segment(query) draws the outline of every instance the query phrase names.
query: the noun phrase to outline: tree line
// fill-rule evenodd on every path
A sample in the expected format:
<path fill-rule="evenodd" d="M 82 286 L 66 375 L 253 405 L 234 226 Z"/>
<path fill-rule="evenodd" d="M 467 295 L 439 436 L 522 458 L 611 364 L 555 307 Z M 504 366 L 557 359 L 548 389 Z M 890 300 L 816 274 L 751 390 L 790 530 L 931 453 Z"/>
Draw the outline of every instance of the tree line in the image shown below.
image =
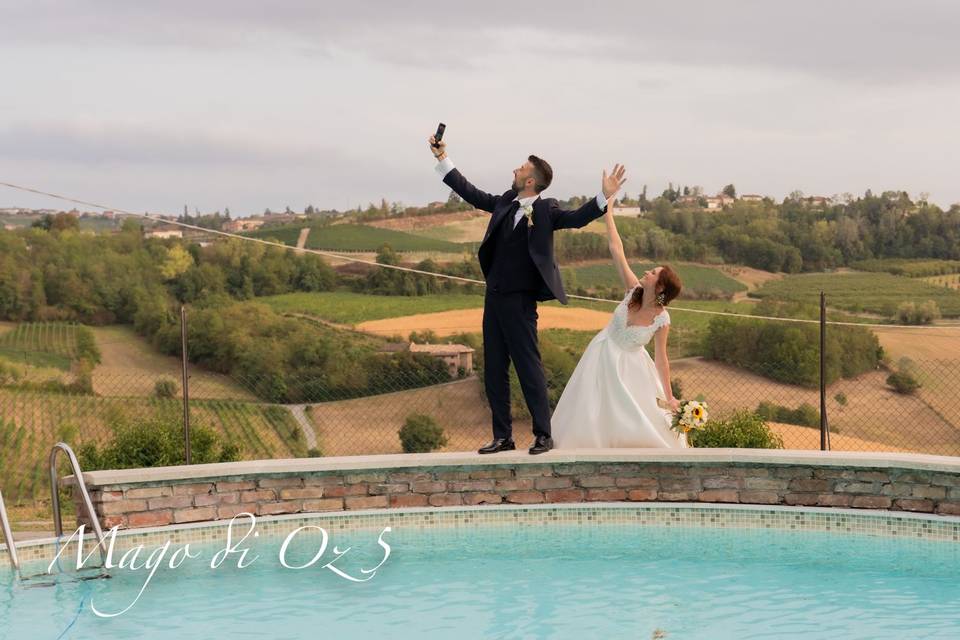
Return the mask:
<path fill-rule="evenodd" d="M 15 321 L 70 321 L 96 325 L 130 324 L 165 354 L 180 355 L 180 304 L 190 304 L 188 351 L 191 361 L 236 378 L 261 397 L 274 402 L 303 402 L 359 396 L 432 384 L 451 379 L 443 363 L 425 354 L 380 354 L 381 341 L 287 318 L 252 300 L 257 297 L 296 291 L 326 291 L 341 285 L 338 275 L 321 257 L 232 239 L 204 247 L 175 240 L 143 239 L 139 226 L 128 221 L 118 233 L 102 235 L 82 234 L 71 228 L 39 228 L 0 232 L 0 318 Z"/>

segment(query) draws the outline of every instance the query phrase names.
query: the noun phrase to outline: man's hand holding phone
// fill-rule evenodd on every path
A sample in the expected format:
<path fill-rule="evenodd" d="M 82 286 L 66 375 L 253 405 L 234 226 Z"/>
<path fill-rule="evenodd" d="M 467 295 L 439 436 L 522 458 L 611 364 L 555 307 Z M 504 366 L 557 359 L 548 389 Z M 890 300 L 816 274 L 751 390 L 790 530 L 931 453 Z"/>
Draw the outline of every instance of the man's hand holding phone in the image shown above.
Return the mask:
<path fill-rule="evenodd" d="M 440 122 L 436 134 L 430 137 L 428 140 L 431 150 L 436 159 L 441 160 L 446 156 L 445 151 L 446 142 L 441 141 L 445 130 L 445 125 Z"/>
<path fill-rule="evenodd" d="M 445 149 L 446 143 L 442 141 L 438 142 L 436 141 L 435 136 L 431 136 L 428 140 L 430 145 L 430 149 L 433 154 L 437 160 L 442 160 L 446 155 Z"/>

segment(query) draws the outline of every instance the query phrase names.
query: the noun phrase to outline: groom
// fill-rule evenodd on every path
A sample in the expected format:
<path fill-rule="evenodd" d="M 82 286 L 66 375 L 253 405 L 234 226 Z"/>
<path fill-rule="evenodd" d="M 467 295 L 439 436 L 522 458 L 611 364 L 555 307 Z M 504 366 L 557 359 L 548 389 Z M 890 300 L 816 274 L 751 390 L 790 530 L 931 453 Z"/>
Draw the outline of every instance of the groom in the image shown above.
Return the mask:
<path fill-rule="evenodd" d="M 563 305 L 567 302 L 553 250 L 553 232 L 558 229 L 582 227 L 604 214 L 607 203 L 625 181 L 623 168 L 617 164 L 609 177 L 604 170 L 601 193 L 574 212 L 560 209 L 555 199 L 542 199 L 538 195 L 550 185 L 553 175 L 550 164 L 532 154 L 523 165 L 514 170 L 512 187 L 501 195 L 490 194 L 476 188 L 456 169 L 445 151 L 446 143 L 430 136 L 430 148 L 439 163 L 436 167 L 444 182 L 468 203 L 492 214 L 478 253 L 481 268 L 486 280 L 486 288 L 483 323 L 485 389 L 492 411 L 494 440 L 477 451 L 482 454 L 514 450 L 508 369 L 512 358 L 531 417 L 535 439 L 528 453 L 539 454 L 553 449 L 546 381 L 538 347 L 536 302 L 557 298 Z"/>

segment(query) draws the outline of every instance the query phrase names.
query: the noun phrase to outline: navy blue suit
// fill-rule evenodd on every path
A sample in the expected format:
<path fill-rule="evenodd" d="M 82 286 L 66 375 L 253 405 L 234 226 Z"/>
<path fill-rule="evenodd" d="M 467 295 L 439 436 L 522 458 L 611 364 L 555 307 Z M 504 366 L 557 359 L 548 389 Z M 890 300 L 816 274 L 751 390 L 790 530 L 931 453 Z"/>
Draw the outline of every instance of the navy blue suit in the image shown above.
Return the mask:
<path fill-rule="evenodd" d="M 550 413 L 545 376 L 538 347 L 537 328 L 537 301 L 557 299 L 563 304 L 568 303 L 553 250 L 553 232 L 557 229 L 582 227 L 604 214 L 594 198 L 574 212 L 561 209 L 555 199 L 536 198 L 532 206 L 532 229 L 523 217 L 514 229 L 514 214 L 518 211 L 517 192 L 511 189 L 500 195 L 489 194 L 476 188 L 455 168 L 444 176 L 444 182 L 468 203 L 492 214 L 478 253 L 480 264 L 487 283 L 483 321 L 484 359 L 484 384 L 492 412 L 494 438 L 512 438 L 508 368 L 513 361 L 532 420 L 534 436 L 550 436 Z"/>

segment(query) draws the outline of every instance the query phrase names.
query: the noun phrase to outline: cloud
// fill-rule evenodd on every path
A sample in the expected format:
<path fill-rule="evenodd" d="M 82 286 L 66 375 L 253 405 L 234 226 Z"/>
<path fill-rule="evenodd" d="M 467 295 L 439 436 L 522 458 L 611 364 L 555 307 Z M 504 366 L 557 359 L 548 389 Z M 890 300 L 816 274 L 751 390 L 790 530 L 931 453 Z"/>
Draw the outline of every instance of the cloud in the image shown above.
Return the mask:
<path fill-rule="evenodd" d="M 557 169 L 554 196 L 594 191 L 598 168 L 610 161 L 627 162 L 634 190 L 647 181 L 658 191 L 670 180 L 716 188 L 733 181 L 742 189 L 782 195 L 798 187 L 808 192 L 861 191 L 868 186 L 930 191 L 947 203 L 960 197 L 952 171 L 960 148 L 954 113 L 960 108 L 960 56 L 954 55 L 954 31 L 960 20 L 960 3 L 926 0 L 906 5 L 888 0 L 778 2 L 745 0 L 656 3 L 555 1 L 546 4 L 418 2 L 325 2 L 290 0 L 268 6 L 254 0 L 142 3 L 102 0 L 74 3 L 46 0 L 0 2 L 0 70 L 14 97 L 0 105 L 0 175 L 27 177 L 27 182 L 70 181 L 62 188 L 166 208 L 181 201 L 231 209 L 313 205 L 344 207 L 381 199 L 424 202 L 447 194 L 434 178 L 423 140 L 442 118 L 453 153 L 479 185 L 494 189 L 527 152 L 547 156 Z"/>
<path fill-rule="evenodd" d="M 437 0 L 414 2 L 317 2 L 313 0 L 291 0 L 266 6 L 258 0 L 170 0 L 160 3 L 133 3 L 117 0 L 78 3 L 32 0 L 6 4 L 0 10 L 0 39 L 7 42 L 103 44 L 104 40 L 142 47 L 156 46 L 213 50 L 291 48 L 312 56 L 365 56 L 395 64 L 428 68 L 468 68 L 489 52 L 514 53 L 520 70 L 532 48 L 522 34 L 531 30 L 547 34 L 546 46 L 538 42 L 532 53 L 552 55 L 579 55 L 604 60 L 645 64 L 665 62 L 715 68 L 734 66 L 778 69 L 859 83 L 904 83 L 960 75 L 960 56 L 956 56 L 956 28 L 960 21 L 960 4 L 949 0 L 923 0 L 906 5 L 896 0 L 809 0 L 789 3 L 764 0 L 678 0 L 668 3 L 640 3 L 624 0 L 583 3 L 576 0 L 555 0 L 542 6 L 495 0 L 482 3 L 453 3 Z M 569 42 L 586 43 L 571 52 Z"/>
<path fill-rule="evenodd" d="M 30 161 L 48 161 L 66 164 L 103 165 L 118 164 L 192 166 L 255 166 L 300 164 L 321 157 L 334 163 L 344 160 L 343 154 L 335 149 L 300 145 L 271 143 L 234 136 L 212 134 L 206 131 L 166 130 L 126 126 L 84 125 L 61 123 L 34 123 L 0 129 L 0 157 Z"/>

